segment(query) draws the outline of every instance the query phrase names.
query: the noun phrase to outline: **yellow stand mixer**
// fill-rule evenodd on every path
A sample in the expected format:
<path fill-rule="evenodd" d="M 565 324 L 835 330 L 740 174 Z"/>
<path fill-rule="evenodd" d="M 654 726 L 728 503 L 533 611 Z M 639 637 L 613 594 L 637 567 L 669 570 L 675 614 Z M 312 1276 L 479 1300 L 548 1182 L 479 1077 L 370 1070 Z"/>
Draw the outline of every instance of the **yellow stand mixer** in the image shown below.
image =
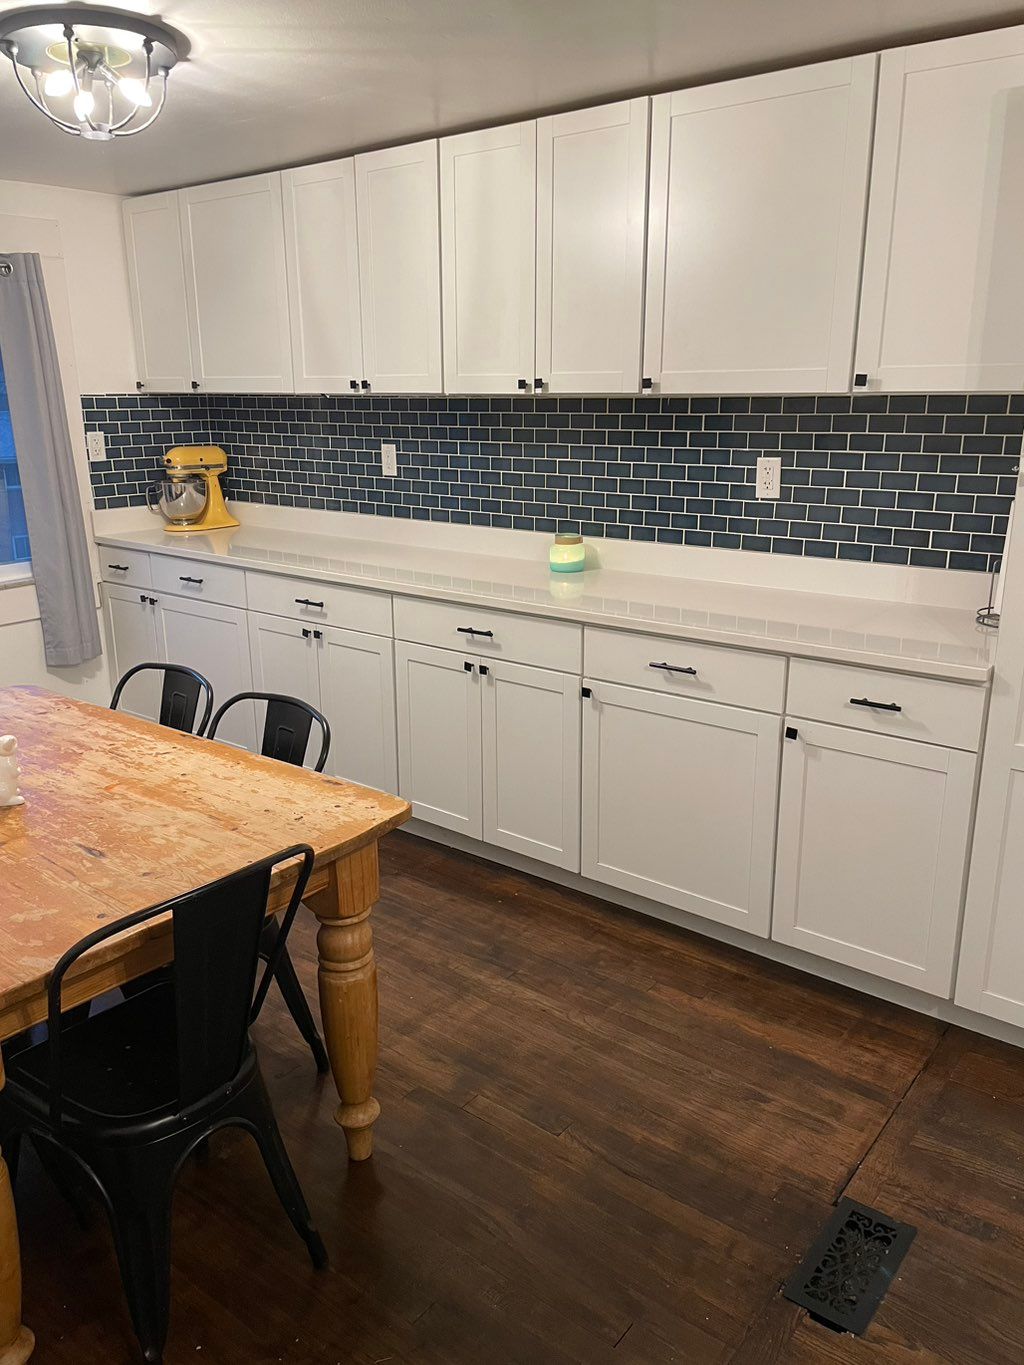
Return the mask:
<path fill-rule="evenodd" d="M 240 523 L 227 512 L 220 484 L 220 476 L 226 472 L 228 463 L 225 451 L 217 446 L 172 447 L 163 458 L 168 476 L 147 488 L 147 502 L 151 511 L 162 515 L 168 523 L 166 530 L 177 532 L 193 532 L 235 527 Z"/>

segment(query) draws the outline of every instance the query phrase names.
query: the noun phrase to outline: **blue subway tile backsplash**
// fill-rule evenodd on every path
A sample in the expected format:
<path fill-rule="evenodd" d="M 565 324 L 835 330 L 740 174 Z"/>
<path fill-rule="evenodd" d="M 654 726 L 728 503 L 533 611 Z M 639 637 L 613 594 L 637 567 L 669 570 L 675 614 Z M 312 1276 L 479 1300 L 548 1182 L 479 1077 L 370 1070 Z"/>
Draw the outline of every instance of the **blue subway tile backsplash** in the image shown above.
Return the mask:
<path fill-rule="evenodd" d="M 767 397 L 503 398 L 189 394 L 185 395 L 94 395 L 83 399 L 87 429 L 106 432 L 108 460 L 91 468 L 95 505 L 101 509 L 141 505 L 167 448 L 180 443 L 224 446 L 231 462 L 225 489 L 234 500 L 539 531 L 580 530 L 589 535 L 885 563 L 987 571 L 1002 552 L 1024 430 L 1024 395 L 883 395 Z M 782 496 L 773 502 L 754 499 L 755 462 L 759 454 L 782 455 Z M 380 476 L 380 441 L 396 442 L 399 477 Z"/>

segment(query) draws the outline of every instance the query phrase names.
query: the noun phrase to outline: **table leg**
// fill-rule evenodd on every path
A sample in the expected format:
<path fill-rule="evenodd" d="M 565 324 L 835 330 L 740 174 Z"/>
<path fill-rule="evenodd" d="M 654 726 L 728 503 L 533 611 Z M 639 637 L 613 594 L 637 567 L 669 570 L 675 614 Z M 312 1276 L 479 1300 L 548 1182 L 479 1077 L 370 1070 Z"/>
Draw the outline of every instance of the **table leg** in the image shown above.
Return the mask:
<path fill-rule="evenodd" d="M 305 900 L 318 918 L 319 990 L 325 1039 L 340 1103 L 334 1118 L 344 1128 L 350 1159 L 363 1161 L 373 1153 L 373 1127 L 381 1108 L 372 1093 L 378 1047 L 378 993 L 369 913 L 379 894 L 378 848 L 374 843 L 336 861 L 331 867 L 328 886 Z"/>
<path fill-rule="evenodd" d="M 23 1365 L 33 1353 L 34 1336 L 21 1322 L 21 1274 L 20 1253 L 15 1211 L 9 1173 L 6 1162 L 0 1154 L 0 1365 Z M 4 1082 L 3 1064 L 0 1058 L 0 1088 Z"/>

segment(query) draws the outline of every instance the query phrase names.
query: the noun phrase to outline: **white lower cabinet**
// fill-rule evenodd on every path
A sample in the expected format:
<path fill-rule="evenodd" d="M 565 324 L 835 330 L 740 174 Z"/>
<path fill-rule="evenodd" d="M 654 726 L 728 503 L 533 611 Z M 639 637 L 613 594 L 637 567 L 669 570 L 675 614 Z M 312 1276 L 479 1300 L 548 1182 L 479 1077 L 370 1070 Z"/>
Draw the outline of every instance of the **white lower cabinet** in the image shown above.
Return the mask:
<path fill-rule="evenodd" d="M 458 652 L 399 641 L 395 645 L 400 795 L 412 803 L 414 816 L 478 840 L 482 837 L 481 727 L 480 679 L 473 661 Z"/>
<path fill-rule="evenodd" d="M 780 716 L 585 679 L 583 722 L 582 875 L 762 937 L 769 934 L 779 752 Z"/>
<path fill-rule="evenodd" d="M 159 640 L 157 603 L 153 595 L 135 588 L 106 583 L 103 587 L 110 638 L 112 686 L 129 670 L 141 663 L 162 661 Z M 144 719 L 156 720 L 159 712 L 160 684 L 155 674 L 140 674 L 127 684 L 119 704 L 121 710 Z"/>
<path fill-rule="evenodd" d="M 471 656 L 433 646 L 396 642 L 396 658 L 400 794 L 412 802 L 415 816 L 426 821 L 572 871 L 579 870 L 579 676 Z"/>
<path fill-rule="evenodd" d="M 161 657 L 165 662 L 183 664 L 200 672 L 212 684 L 215 709 L 237 693 L 253 690 L 246 611 L 241 608 L 179 598 L 166 594 L 155 594 L 158 604 L 158 623 Z M 256 748 L 255 712 L 252 704 L 240 703 L 227 714 L 217 734 L 218 741 L 249 749 Z"/>
<path fill-rule="evenodd" d="M 784 741 L 773 932 L 774 940 L 934 995 L 950 996 L 964 887 L 976 757 L 973 753 L 816 722 L 794 721 Z"/>
<path fill-rule="evenodd" d="M 392 640 L 331 626 L 315 627 L 302 622 L 260 613 L 249 613 L 249 633 L 255 689 L 298 698 L 322 711 L 331 727 L 331 746 L 326 768 L 330 774 L 381 790 L 393 790 L 398 786 L 394 718 L 393 645 Z M 314 727 L 305 759 L 311 767 L 319 756 L 321 741 L 318 727 Z"/>

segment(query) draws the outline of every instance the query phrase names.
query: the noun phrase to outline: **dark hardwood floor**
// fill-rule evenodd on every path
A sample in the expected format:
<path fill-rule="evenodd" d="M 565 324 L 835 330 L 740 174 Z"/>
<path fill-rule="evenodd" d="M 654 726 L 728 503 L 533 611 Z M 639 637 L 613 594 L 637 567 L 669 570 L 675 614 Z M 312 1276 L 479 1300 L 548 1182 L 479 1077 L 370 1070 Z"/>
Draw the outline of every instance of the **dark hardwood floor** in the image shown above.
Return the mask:
<path fill-rule="evenodd" d="M 275 1200 L 252 1144 L 238 1133 L 214 1140 L 209 1160 L 182 1173 L 175 1206 L 173 1308 L 167 1363 L 322 1365 L 695 1365 L 827 1362 L 1022 1362 L 1024 1352 L 1024 1053 L 402 834 L 387 839 L 376 935 L 381 982 L 382 1050 L 377 1092 L 384 1108 L 372 1163 L 346 1166 L 342 1133 L 330 1123 L 334 1099 L 275 997 L 257 1030 L 261 1053 L 286 1139 L 332 1258 L 331 1270 L 316 1275 Z M 25 1273 L 25 1320 L 38 1332 L 38 1365 L 105 1365 L 137 1358 L 104 1221 L 83 1232 L 26 1154 L 18 1187 Z M 918 1236 L 865 1338 L 835 1335 L 780 1298 L 780 1283 L 806 1250 L 841 1191 L 918 1226 Z M 292 943 L 297 966 L 315 996 L 315 948 L 311 916 L 302 918 Z"/>

